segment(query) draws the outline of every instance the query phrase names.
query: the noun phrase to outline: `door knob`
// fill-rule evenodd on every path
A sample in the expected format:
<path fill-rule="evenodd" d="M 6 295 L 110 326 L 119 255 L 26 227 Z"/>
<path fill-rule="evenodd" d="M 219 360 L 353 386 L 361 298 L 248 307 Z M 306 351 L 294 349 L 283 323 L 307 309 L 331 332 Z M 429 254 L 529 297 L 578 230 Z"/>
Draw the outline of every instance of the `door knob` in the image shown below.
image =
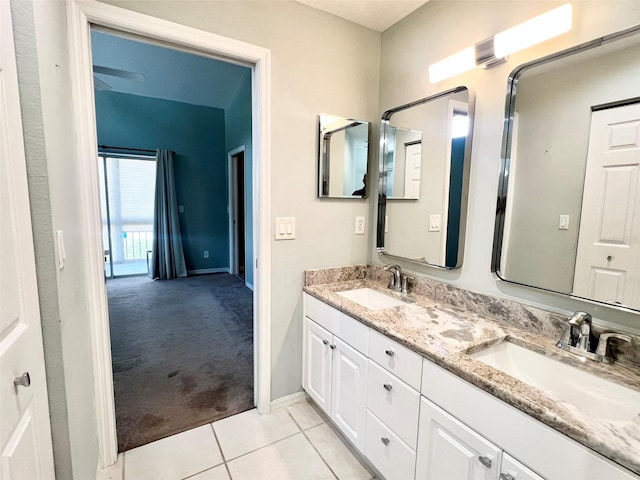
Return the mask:
<path fill-rule="evenodd" d="M 15 387 L 23 386 L 25 387 L 29 387 L 30 385 L 30 376 L 28 372 L 24 372 L 21 376 L 15 378 L 13 383 Z"/>

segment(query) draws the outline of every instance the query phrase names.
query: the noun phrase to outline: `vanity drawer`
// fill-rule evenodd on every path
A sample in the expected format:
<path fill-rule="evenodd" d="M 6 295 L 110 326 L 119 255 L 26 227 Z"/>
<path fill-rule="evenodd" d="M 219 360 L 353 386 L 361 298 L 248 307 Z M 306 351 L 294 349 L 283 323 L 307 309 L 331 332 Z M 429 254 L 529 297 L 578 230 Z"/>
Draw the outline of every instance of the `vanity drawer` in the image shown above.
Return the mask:
<path fill-rule="evenodd" d="M 422 366 L 422 357 L 416 353 L 376 331 L 372 330 L 370 334 L 369 353 L 369 357 L 384 368 L 395 375 L 415 389 L 419 391 L 421 386 Z"/>
<path fill-rule="evenodd" d="M 303 297 L 304 301 L 304 314 L 309 318 L 342 340 L 356 350 L 366 356 L 368 355 L 369 339 L 369 327 L 334 308 L 311 296 L 305 293 Z"/>
<path fill-rule="evenodd" d="M 387 480 L 402 480 L 413 479 L 415 474 L 416 453 L 396 435 L 385 424 L 369 411 L 367 411 L 365 448 L 365 456 L 385 478 Z"/>
<path fill-rule="evenodd" d="M 367 384 L 367 408 L 372 412 L 412 448 L 416 449 L 420 399 L 421 394 L 370 360 L 369 361 Z"/>

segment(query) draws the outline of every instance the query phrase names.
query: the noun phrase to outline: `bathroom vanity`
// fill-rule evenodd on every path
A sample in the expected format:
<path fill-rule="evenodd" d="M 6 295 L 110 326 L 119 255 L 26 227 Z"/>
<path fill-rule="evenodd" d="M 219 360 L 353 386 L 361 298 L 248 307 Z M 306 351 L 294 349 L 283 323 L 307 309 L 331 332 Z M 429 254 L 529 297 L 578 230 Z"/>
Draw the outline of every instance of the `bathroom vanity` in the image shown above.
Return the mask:
<path fill-rule="evenodd" d="M 431 479 L 586 479 L 628 480 L 640 478 L 640 374 L 636 368 L 620 363 L 609 365 L 586 362 L 555 347 L 562 317 L 545 311 L 469 292 L 431 280 L 417 279 L 410 295 L 396 293 L 386 289 L 389 273 L 374 265 L 307 272 L 304 295 L 303 388 L 351 443 L 386 480 Z M 585 387 L 581 392 L 563 370 L 578 373 L 577 377 Z M 507 362 L 519 364 L 526 373 L 510 370 Z M 630 348 L 639 345 L 637 337 Z"/>

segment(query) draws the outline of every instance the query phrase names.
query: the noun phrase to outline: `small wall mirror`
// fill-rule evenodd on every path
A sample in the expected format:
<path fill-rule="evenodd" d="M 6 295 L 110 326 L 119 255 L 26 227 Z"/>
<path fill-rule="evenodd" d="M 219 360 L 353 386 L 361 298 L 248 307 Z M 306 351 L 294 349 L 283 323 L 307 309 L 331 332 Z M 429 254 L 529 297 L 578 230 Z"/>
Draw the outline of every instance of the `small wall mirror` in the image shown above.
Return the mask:
<path fill-rule="evenodd" d="M 318 151 L 318 196 L 334 198 L 363 198 L 367 197 L 366 186 L 366 177 L 368 162 L 368 151 L 370 127 L 369 122 L 362 121 L 325 114 L 319 114 Z"/>
<path fill-rule="evenodd" d="M 520 66 L 513 71 L 508 85 L 502 166 L 498 198 L 492 269 L 502 280 L 635 310 L 640 310 L 640 26 L 631 28 Z"/>
<path fill-rule="evenodd" d="M 379 253 L 433 266 L 450 269 L 462 266 L 466 219 L 468 183 L 474 108 L 474 97 L 466 87 L 459 87 L 386 111 L 382 118 L 381 134 L 380 179 L 377 243 Z"/>

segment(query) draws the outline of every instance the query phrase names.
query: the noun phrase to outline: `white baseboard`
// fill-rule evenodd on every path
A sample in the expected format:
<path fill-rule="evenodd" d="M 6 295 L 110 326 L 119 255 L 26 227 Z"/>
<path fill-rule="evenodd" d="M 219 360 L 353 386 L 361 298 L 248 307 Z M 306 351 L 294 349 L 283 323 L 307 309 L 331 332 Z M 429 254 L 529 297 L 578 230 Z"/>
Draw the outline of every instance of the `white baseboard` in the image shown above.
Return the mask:
<path fill-rule="evenodd" d="M 201 269 L 189 270 L 187 271 L 188 275 L 200 275 L 204 274 L 221 273 L 228 273 L 230 272 L 229 268 L 223 267 L 219 268 Z"/>
<path fill-rule="evenodd" d="M 306 399 L 307 395 L 305 391 L 300 391 L 302 392 L 297 392 L 271 401 L 271 409 L 275 409 L 280 407 L 287 406 L 300 402 Z"/>
<path fill-rule="evenodd" d="M 251 290 L 252 291 L 254 291 L 254 287 L 253 284 L 249 283 L 250 282 L 245 282 L 245 286 Z"/>

